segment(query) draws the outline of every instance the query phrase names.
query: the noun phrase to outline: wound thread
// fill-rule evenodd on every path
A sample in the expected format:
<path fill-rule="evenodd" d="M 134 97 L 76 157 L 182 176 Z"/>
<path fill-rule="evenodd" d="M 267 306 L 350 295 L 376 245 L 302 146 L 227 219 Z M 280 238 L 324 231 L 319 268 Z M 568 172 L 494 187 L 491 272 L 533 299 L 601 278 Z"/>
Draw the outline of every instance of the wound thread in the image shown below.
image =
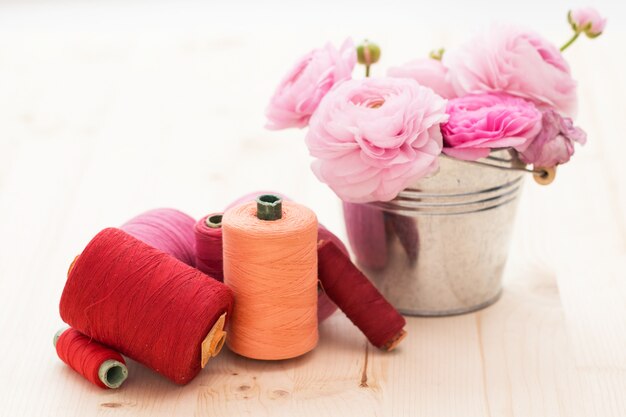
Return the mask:
<path fill-rule="evenodd" d="M 128 371 L 126 367 L 124 358 L 117 352 L 91 339 L 74 329 L 69 329 L 60 330 L 55 336 L 54 341 L 55 348 L 60 359 L 78 373 L 94 384 L 102 388 L 116 389 L 120 387 L 126 379 L 128 375 Z"/>
<path fill-rule="evenodd" d="M 195 254 L 192 227 L 194 223 L 193 218 L 178 210 L 167 208 L 160 208 L 145 212 L 133 218 L 124 224 L 121 229 L 138 239 L 172 256 L 189 265 L 193 266 L 195 262 Z M 101 365 L 101 378 L 108 378 L 104 384 L 111 388 L 116 388 L 116 383 L 112 381 L 110 376 L 123 374 L 125 379 L 128 373 L 124 365 L 123 373 L 117 369 L 121 366 L 115 361 L 110 361 Z M 81 363 L 88 359 L 79 357 L 67 358 L 75 363 Z M 88 354 L 87 350 L 73 349 L 74 354 L 79 355 Z M 87 343 L 98 344 L 97 342 L 89 339 Z M 55 346 L 59 337 L 55 335 Z M 71 262 L 70 271 L 75 263 Z"/>
<path fill-rule="evenodd" d="M 195 222 L 193 218 L 178 210 L 169 208 L 160 208 L 145 212 L 133 218 L 120 227 L 120 229 L 149 245 L 164 252 L 169 254 L 184 263 L 191 266 L 195 266 L 196 261 L 195 250 L 195 238 L 193 230 Z"/>
<path fill-rule="evenodd" d="M 194 228 L 196 252 L 195 256 L 196 262 L 196 267 L 203 272 L 219 281 L 223 281 L 223 265 L 222 242 L 222 213 L 214 213 L 206 216 L 196 222 Z"/>
<path fill-rule="evenodd" d="M 318 285 L 318 322 L 322 322 L 332 315 L 338 308 L 329 298 L 325 293 L 322 287 Z M 284 201 L 291 201 L 291 199 L 284 194 L 273 191 L 260 191 L 244 195 L 231 203 L 227 206 L 226 210 L 251 201 L 255 201 L 258 196 L 268 194 L 278 196 Z M 321 224 L 318 224 L 318 241 L 331 241 L 335 243 L 343 253 L 349 256 L 348 250 L 344 244 L 340 239 Z M 198 256 L 202 256 L 202 253 L 208 252 L 212 249 L 209 247 L 201 249 L 198 245 Z M 218 250 L 221 255 L 222 248 L 220 240 Z M 217 246 L 217 242 L 212 245 Z M 320 281 L 322 280 L 320 276 Z"/>
<path fill-rule="evenodd" d="M 320 277 L 322 284 L 328 295 L 346 315 L 365 335 L 373 345 L 384 350 L 393 350 L 406 335 L 404 328 L 406 321 L 359 270 L 355 267 L 347 256 L 332 242 L 323 242 L 318 249 Z"/>
<path fill-rule="evenodd" d="M 147 366 L 178 384 L 186 384 L 201 370 L 202 345 L 210 331 L 224 312 L 229 318 L 233 301 L 232 294 L 226 286 L 167 254 L 152 247 L 119 229 L 109 228 L 95 236 L 75 262 L 69 273 L 60 304 L 60 311 L 62 319 L 84 335 L 94 339 Z"/>
<path fill-rule="evenodd" d="M 274 360 L 293 358 L 308 352 L 316 346 L 318 339 L 317 302 L 317 220 L 314 213 L 307 208 L 292 202 L 282 202 L 281 218 L 274 220 L 262 220 L 257 217 L 257 202 L 250 202 L 233 208 L 225 212 L 222 223 L 224 263 L 224 282 L 232 289 L 237 306 L 231 318 L 227 343 L 230 349 L 243 356 L 256 359 Z M 274 214 L 264 212 L 259 215 L 274 217 Z"/>

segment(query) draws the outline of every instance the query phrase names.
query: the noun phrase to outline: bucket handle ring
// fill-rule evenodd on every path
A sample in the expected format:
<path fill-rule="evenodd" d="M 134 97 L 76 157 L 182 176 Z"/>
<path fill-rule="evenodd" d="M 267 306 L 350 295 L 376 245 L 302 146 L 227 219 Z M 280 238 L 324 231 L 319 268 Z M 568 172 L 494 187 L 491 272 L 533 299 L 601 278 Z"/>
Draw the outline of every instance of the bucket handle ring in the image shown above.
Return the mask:
<path fill-rule="evenodd" d="M 532 174 L 534 181 L 541 185 L 547 185 L 553 182 L 556 176 L 556 166 L 548 167 L 534 167 L 530 169 L 517 158 L 513 157 L 509 159 L 505 158 L 502 158 L 490 155 L 483 159 L 487 160 L 496 162 L 492 163 L 481 161 L 463 160 L 447 156 L 442 154 L 442 156 L 459 161 L 476 165 L 479 165 L 502 170 L 513 171 L 517 171 Z M 504 163 L 511 164 L 511 166 L 498 165 L 497 163 Z"/>

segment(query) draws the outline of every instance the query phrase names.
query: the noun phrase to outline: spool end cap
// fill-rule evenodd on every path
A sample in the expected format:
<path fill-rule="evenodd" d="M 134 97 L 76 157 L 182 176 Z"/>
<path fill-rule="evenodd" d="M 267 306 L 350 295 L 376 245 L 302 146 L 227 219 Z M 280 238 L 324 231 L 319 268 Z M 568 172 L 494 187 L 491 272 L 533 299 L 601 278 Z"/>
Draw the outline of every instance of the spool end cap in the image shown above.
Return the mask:
<path fill-rule="evenodd" d="M 282 200 L 279 196 L 271 194 L 266 194 L 258 196 L 256 200 L 257 206 L 257 217 L 262 220 L 267 220 L 271 221 L 281 219 L 282 217 Z"/>
<path fill-rule="evenodd" d="M 55 334 L 53 338 L 53 344 L 55 348 L 57 348 L 56 347 L 58 340 L 60 337 L 68 328 L 66 327 L 67 328 L 62 328 L 58 330 Z"/>
<path fill-rule="evenodd" d="M 128 377 L 128 370 L 125 364 L 113 359 L 109 359 L 102 363 L 98 371 L 98 375 L 100 380 L 103 384 L 109 388 L 114 389 L 119 388 Z"/>
<path fill-rule="evenodd" d="M 212 228 L 221 228 L 223 215 L 222 213 L 216 213 L 206 217 L 205 223 L 207 227 Z"/>

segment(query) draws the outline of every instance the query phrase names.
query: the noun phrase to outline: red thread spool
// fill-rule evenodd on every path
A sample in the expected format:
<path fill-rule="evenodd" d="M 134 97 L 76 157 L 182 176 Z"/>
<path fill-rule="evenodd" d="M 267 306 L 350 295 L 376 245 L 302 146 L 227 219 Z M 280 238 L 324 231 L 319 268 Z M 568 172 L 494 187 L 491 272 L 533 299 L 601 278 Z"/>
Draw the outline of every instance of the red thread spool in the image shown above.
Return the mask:
<path fill-rule="evenodd" d="M 153 247 L 171 255 L 189 265 L 194 266 L 195 262 L 195 241 L 193 231 L 194 219 L 180 211 L 168 208 L 161 208 L 148 211 L 133 218 L 120 228 L 129 234 Z M 70 356 L 66 355 L 65 362 L 71 361 L 75 363 L 88 363 L 92 359 L 80 355 L 93 355 L 92 351 L 94 346 L 102 346 L 102 349 L 107 349 L 94 340 L 84 337 L 79 340 L 73 341 L 71 351 L 66 352 Z M 116 371 L 120 366 L 124 367 L 123 371 L 126 376 L 128 371 L 123 364 L 113 364 L 110 371 L 101 372 L 98 376 L 103 384 L 111 388 L 115 383 L 110 379 L 122 374 Z M 100 366 L 105 368 L 111 365 L 110 361 Z M 110 356 L 114 353 L 121 358 L 119 354 L 109 349 Z M 73 330 L 79 335 L 82 333 Z M 58 335 L 55 339 L 55 345 L 58 338 Z M 80 344 L 84 345 L 80 350 Z M 87 375 L 83 376 L 91 380 Z"/>
<path fill-rule="evenodd" d="M 327 272 L 320 269 L 318 264 L 318 279 L 322 285 L 319 285 L 320 289 L 318 301 L 318 321 L 320 322 L 328 318 L 336 311 L 338 307 L 326 293 L 323 283 L 326 280 L 324 276 Z M 333 242 L 342 253 L 347 257 L 349 257 L 349 253 L 346 247 L 340 239 L 322 225 L 318 224 L 318 245 L 321 242 L 328 241 Z"/>
<path fill-rule="evenodd" d="M 54 344 L 59 358 L 78 373 L 94 384 L 102 388 L 119 388 L 128 376 L 128 371 L 125 365 L 124 358 L 117 352 L 91 339 L 74 329 L 65 329 L 60 331 L 55 335 Z"/>
<path fill-rule="evenodd" d="M 178 384 L 185 384 L 195 377 L 211 356 L 215 356 L 223 345 L 225 334 L 222 330 L 226 316 L 230 313 L 233 301 L 232 293 L 226 286 L 201 272 L 117 229 L 108 228 L 96 235 L 75 262 L 69 273 L 60 304 L 61 317 L 75 329 L 94 339 L 147 366 Z"/>
<path fill-rule="evenodd" d="M 196 241 L 196 267 L 203 272 L 219 281 L 223 281 L 224 277 L 223 272 L 223 259 L 222 230 L 221 226 L 222 218 L 222 213 L 214 213 L 204 217 L 196 223 L 194 229 Z"/>
<path fill-rule="evenodd" d="M 390 351 L 395 348 L 407 334 L 403 329 L 406 324 L 405 320 L 360 271 L 355 267 L 347 256 L 332 242 L 323 242 L 318 248 L 318 266 L 321 283 L 328 295 L 346 315 L 365 335 L 372 344 L 379 348 Z"/>

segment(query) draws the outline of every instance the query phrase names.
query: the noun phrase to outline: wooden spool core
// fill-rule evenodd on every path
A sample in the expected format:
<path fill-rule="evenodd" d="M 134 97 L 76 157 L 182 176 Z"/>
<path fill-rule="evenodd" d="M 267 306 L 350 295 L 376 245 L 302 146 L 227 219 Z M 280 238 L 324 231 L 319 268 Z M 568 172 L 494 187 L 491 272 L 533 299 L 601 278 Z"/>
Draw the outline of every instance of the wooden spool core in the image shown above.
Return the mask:
<path fill-rule="evenodd" d="M 221 350 L 224 344 L 226 338 L 227 332 L 224 331 L 224 326 L 227 313 L 225 313 L 220 316 L 203 341 L 201 347 L 201 367 L 204 368 L 211 357 L 215 357 Z"/>
<path fill-rule="evenodd" d="M 399 333 L 388 342 L 382 347 L 382 350 L 391 351 L 395 349 L 403 339 L 407 336 L 407 333 L 403 328 Z"/>
<path fill-rule="evenodd" d="M 71 272 L 80 255 L 77 255 L 73 260 L 70 265 L 68 269 L 67 276 L 68 274 L 68 277 Z"/>

